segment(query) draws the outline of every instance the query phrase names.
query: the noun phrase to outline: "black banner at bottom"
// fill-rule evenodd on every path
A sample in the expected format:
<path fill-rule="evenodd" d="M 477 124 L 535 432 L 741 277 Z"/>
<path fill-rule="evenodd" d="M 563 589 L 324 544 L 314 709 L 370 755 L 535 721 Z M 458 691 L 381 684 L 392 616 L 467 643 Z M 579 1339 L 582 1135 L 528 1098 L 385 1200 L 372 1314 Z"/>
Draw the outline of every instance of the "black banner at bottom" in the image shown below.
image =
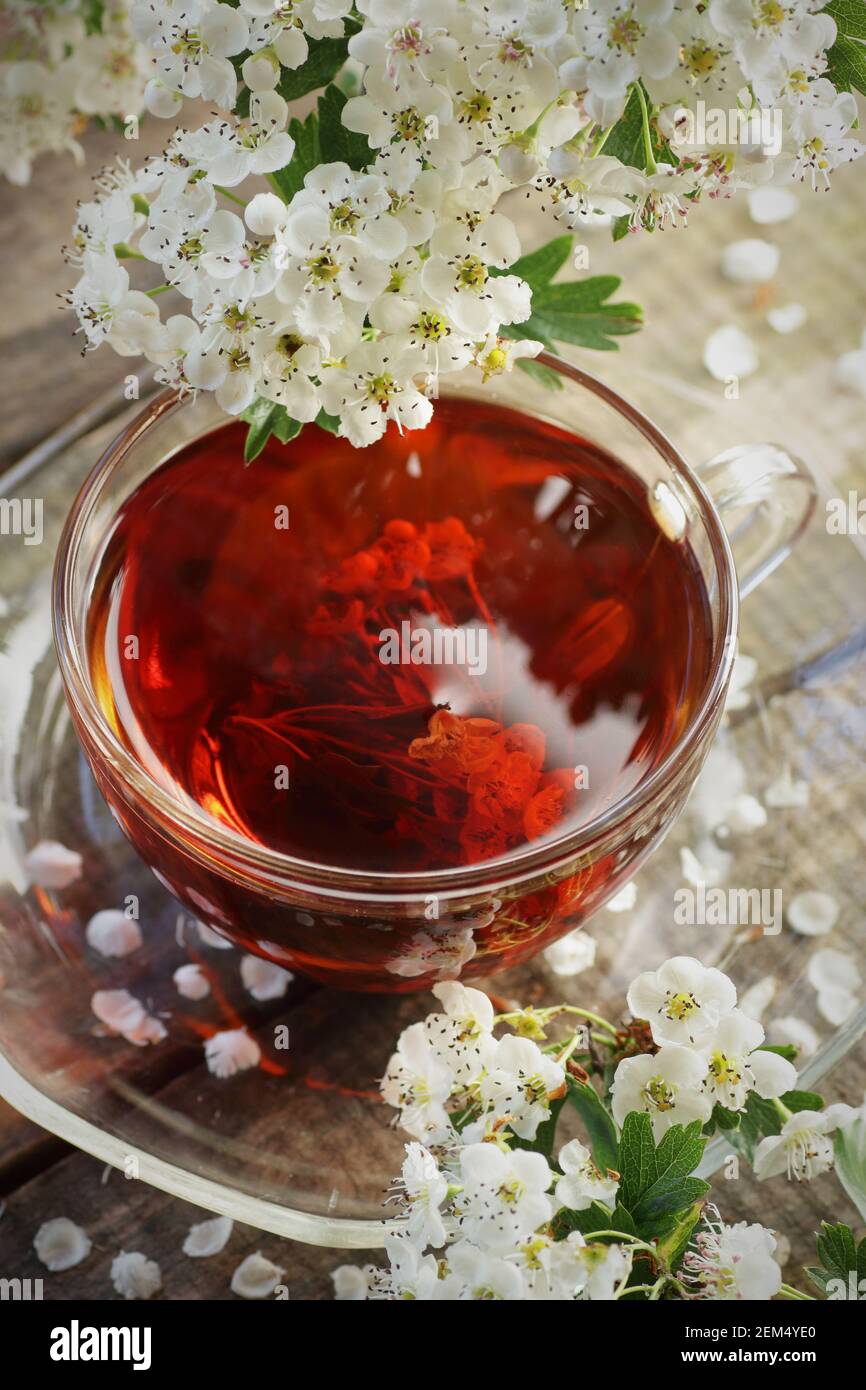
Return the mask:
<path fill-rule="evenodd" d="M 216 1303 L 155 1301 L 151 1303 L 0 1302 L 0 1333 L 4 1359 L 61 1381 L 76 1373 L 99 1379 L 100 1370 L 160 1375 L 194 1370 L 199 1379 L 210 1374 L 222 1378 L 240 1372 L 257 1375 L 280 1364 L 291 1375 L 292 1357 L 304 1346 L 305 1378 L 315 1377 L 310 1359 L 322 1342 L 316 1337 L 298 1341 L 310 1330 L 309 1309 L 301 1315 L 291 1300 L 264 1305 L 234 1300 Z M 677 1366 L 703 1366 L 830 1367 L 863 1337 L 859 1308 L 822 1301 L 776 1301 L 769 1303 L 680 1301 L 582 1304 L 564 1310 L 567 1322 L 552 1320 L 546 1332 L 532 1316 L 532 1334 L 524 1344 L 536 1377 L 543 1373 L 537 1336 L 560 1337 L 557 1364 L 570 1349 L 580 1366 L 583 1336 L 594 1354 L 606 1355 L 625 1372 L 629 1344 L 656 1377 Z M 379 1331 L 385 1356 L 399 1347 L 401 1337 L 431 1336 L 392 1312 L 382 1325 L 372 1307 L 364 1308 L 362 1323 L 354 1325 L 350 1308 L 326 1304 L 321 1306 L 329 1329 L 346 1325 L 357 1347 L 357 1333 Z M 480 1324 L 451 1304 L 435 1309 L 437 1343 L 470 1351 L 476 1331 L 489 1329 L 482 1311 Z M 522 1337 L 515 1325 L 508 1350 L 509 1379 L 518 1368 Z M 403 1362 L 402 1380 L 411 1377 L 410 1363 Z"/>

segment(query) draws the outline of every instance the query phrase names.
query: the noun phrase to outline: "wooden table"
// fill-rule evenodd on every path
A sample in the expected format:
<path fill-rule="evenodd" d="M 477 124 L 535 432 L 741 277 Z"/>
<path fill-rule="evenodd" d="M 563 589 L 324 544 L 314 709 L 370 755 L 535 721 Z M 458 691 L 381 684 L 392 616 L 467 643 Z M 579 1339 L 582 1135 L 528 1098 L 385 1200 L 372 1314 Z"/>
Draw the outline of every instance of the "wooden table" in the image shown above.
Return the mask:
<path fill-rule="evenodd" d="M 866 318 L 863 275 L 863 173 L 857 166 L 842 172 L 830 198 L 803 196 L 804 207 L 794 220 L 768 231 L 783 251 L 776 303 L 800 299 L 811 313 L 808 326 L 790 339 L 773 335 L 762 320 L 766 302 L 720 280 L 719 249 L 734 237 L 763 234 L 749 222 L 745 200 L 695 210 L 691 231 L 629 239 L 614 247 L 604 232 L 587 234 L 592 272 L 624 275 L 623 295 L 645 305 L 648 325 L 640 336 L 625 340 L 619 355 L 576 354 L 584 364 L 647 405 L 687 454 L 697 460 L 739 440 L 772 437 L 810 459 L 825 496 L 864 486 L 863 447 L 866 402 L 835 387 L 831 360 L 858 343 Z M 0 1270 L 37 1278 L 44 1273 L 31 1248 L 38 1224 L 54 1215 L 67 1215 L 88 1228 L 96 1250 L 80 1268 L 50 1281 L 50 1298 L 112 1298 L 107 1266 L 120 1248 L 142 1250 L 162 1265 L 165 1298 L 228 1298 L 230 1274 L 246 1253 L 259 1249 L 284 1267 L 292 1298 L 329 1298 L 329 1271 L 343 1260 L 339 1253 L 285 1242 L 249 1228 L 236 1228 L 227 1251 L 215 1259 L 191 1263 L 179 1253 L 185 1230 L 204 1214 L 141 1183 L 127 1182 L 0 1105 L 0 1193 L 6 1204 L 0 1224 Z M 848 725 L 809 767 L 818 788 L 809 817 L 781 822 L 772 850 L 785 861 L 792 886 L 815 882 L 827 864 L 835 867 L 834 892 L 844 900 L 844 941 L 863 958 L 861 923 L 865 787 L 852 773 L 864 744 L 862 633 L 864 588 L 850 592 L 850 555 L 836 573 L 821 551 L 821 574 L 788 582 L 781 574 L 770 581 L 762 612 L 747 610 L 743 644 L 761 657 L 764 695 L 776 694 L 778 715 L 807 763 L 798 672 L 774 660 L 774 643 L 813 630 L 816 613 L 822 638 L 813 653 L 830 653 L 830 674 L 818 679 L 818 694 L 830 681 L 834 698 L 846 701 Z M 3 189 L 2 244 L 8 275 L 0 333 L 7 384 L 0 448 L 0 466 L 9 466 L 89 402 L 120 399 L 128 365 L 105 350 L 82 359 L 72 338 L 73 323 L 55 299 L 72 281 L 60 255 L 74 200 L 88 195 L 88 173 L 54 158 L 41 162 L 30 190 Z M 717 1198 L 727 1218 L 775 1222 L 790 1237 L 794 1251 L 785 1277 L 797 1283 L 797 1266 L 812 1255 L 812 1233 L 821 1218 L 858 1220 L 831 1175 L 803 1186 L 761 1186 L 748 1175 L 738 1182 L 719 1182 Z M 760 344 L 764 366 L 733 403 L 699 365 L 702 345 L 710 328 L 731 320 L 751 327 Z M 863 1056 L 850 1055 L 828 1083 L 829 1097 L 859 1104 L 866 1080 Z M 629 934 L 625 926 L 606 952 L 609 989 L 627 984 Z M 667 856 L 664 871 L 653 862 L 639 879 L 643 899 L 669 880 L 676 857 Z M 87 141 L 88 169 L 95 172 L 116 144 L 112 136 L 92 132 Z M 771 771 L 774 755 L 753 721 L 755 765 Z M 161 144 L 165 128 L 150 122 L 134 155 Z M 519 206 L 528 244 L 550 235 Z M 529 985 L 550 995 L 551 979 L 540 967 Z"/>

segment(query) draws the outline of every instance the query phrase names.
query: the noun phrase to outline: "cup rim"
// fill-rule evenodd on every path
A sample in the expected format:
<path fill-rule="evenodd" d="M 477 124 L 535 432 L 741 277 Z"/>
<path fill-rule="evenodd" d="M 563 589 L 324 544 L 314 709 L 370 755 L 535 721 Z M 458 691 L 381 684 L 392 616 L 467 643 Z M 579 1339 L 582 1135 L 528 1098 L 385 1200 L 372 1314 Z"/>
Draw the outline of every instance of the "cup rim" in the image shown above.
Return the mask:
<path fill-rule="evenodd" d="M 550 868 L 584 854 L 614 828 L 658 799 L 689 761 L 714 721 L 733 667 L 738 627 L 739 601 L 736 571 L 730 544 L 719 514 L 700 478 L 667 437 L 640 409 L 593 375 L 552 353 L 540 353 L 537 361 L 602 400 L 633 426 L 689 485 L 706 532 L 718 578 L 719 628 L 705 685 L 689 724 L 649 775 L 588 823 L 560 836 L 481 863 L 433 870 L 390 872 L 319 863 L 256 844 L 207 816 L 199 806 L 180 803 L 137 762 L 111 728 L 94 694 L 87 667 L 86 647 L 74 630 L 72 595 L 74 561 L 101 492 L 130 448 L 168 414 L 186 403 L 174 387 L 160 392 L 110 442 L 84 480 L 64 524 L 55 558 L 52 591 L 52 620 L 57 657 L 67 697 L 100 754 L 132 793 L 136 805 L 143 801 L 149 813 L 157 812 L 164 832 L 191 836 L 200 856 L 199 844 L 216 853 L 216 867 L 264 872 L 277 882 L 340 892 L 356 890 L 364 898 L 424 897 L 438 889 L 448 893 L 521 879 L 541 866 Z"/>

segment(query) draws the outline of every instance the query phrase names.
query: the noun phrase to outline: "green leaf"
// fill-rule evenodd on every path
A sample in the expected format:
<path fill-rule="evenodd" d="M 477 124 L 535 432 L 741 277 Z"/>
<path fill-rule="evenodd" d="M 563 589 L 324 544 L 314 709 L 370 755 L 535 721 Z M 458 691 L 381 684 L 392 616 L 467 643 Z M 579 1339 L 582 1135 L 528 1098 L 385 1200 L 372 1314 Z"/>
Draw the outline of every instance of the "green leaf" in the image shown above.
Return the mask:
<path fill-rule="evenodd" d="M 288 128 L 288 132 L 295 142 L 295 150 L 290 164 L 269 176 L 270 182 L 287 204 L 303 186 L 306 174 L 316 168 L 323 161 L 317 112 L 311 112 L 303 122 L 296 118 L 291 119 Z"/>
<path fill-rule="evenodd" d="M 632 1111 L 624 1120 L 619 1147 L 619 1167 L 621 1174 L 618 1202 L 629 1211 L 641 1237 L 647 1239 L 666 1237 L 676 1227 L 678 1215 L 701 1199 L 709 1189 L 709 1184 L 691 1175 L 700 1162 L 705 1145 L 699 1120 L 687 1126 L 676 1125 L 667 1130 L 656 1147 L 649 1115 Z"/>
<path fill-rule="evenodd" d="M 806 1272 L 814 1284 L 831 1299 L 858 1299 L 860 1292 L 860 1281 L 866 1278 L 866 1239 L 862 1240 L 858 1247 L 851 1229 L 843 1223 L 831 1224 L 823 1221 L 820 1232 L 815 1237 L 820 1266 L 808 1268 Z M 831 1282 L 835 1282 L 835 1287 L 829 1288 Z"/>
<path fill-rule="evenodd" d="M 289 416 L 284 406 L 273 403 L 258 396 L 253 403 L 240 417 L 249 425 L 245 446 L 245 463 L 251 463 L 261 454 L 273 433 L 284 445 L 301 432 L 302 424 Z"/>
<path fill-rule="evenodd" d="M 701 1218 L 704 1202 L 697 1199 L 690 1208 L 682 1212 L 668 1233 L 658 1243 L 659 1257 L 675 1272 L 687 1248 L 692 1235 Z"/>
<path fill-rule="evenodd" d="M 704 1134 L 712 1134 L 717 1129 L 724 1131 L 730 1131 L 738 1129 L 742 1118 L 738 1112 L 733 1112 L 716 1103 L 714 1106 L 710 1121 L 704 1127 Z"/>
<path fill-rule="evenodd" d="M 306 60 L 300 67 L 293 70 L 284 69 L 278 88 L 279 93 L 287 101 L 295 100 L 330 83 L 337 75 L 348 57 L 349 38 L 358 30 L 360 24 L 347 18 L 344 36 L 338 38 L 308 39 L 309 52 Z"/>
<path fill-rule="evenodd" d="M 627 1115 L 623 1124 L 619 1143 L 617 1167 L 621 1175 L 619 1197 L 622 1204 L 629 1209 L 633 1208 L 656 1177 L 655 1147 L 650 1117 L 642 1112 L 633 1112 Z"/>
<path fill-rule="evenodd" d="M 323 409 L 321 409 L 315 420 L 315 424 L 320 428 L 334 435 L 338 435 L 341 421 L 339 416 L 330 415 Z"/>
<path fill-rule="evenodd" d="M 324 87 L 335 79 L 348 58 L 348 45 L 350 37 L 360 29 L 360 22 L 350 16 L 345 21 L 345 34 L 339 38 L 308 39 L 308 55 L 304 63 L 295 69 L 283 68 L 277 91 L 289 103 L 311 92 Z M 237 114 L 243 118 L 248 117 L 251 93 L 245 88 L 239 94 L 236 106 Z M 239 79 L 245 54 L 240 54 L 233 62 Z"/>
<path fill-rule="evenodd" d="M 628 166 L 646 171 L 646 155 L 644 142 L 642 105 L 634 85 L 630 93 L 624 112 L 604 142 L 604 155 L 612 155 Z M 659 136 L 657 129 L 651 121 L 650 126 L 651 145 L 655 161 L 674 164 L 678 162 L 667 144 Z M 651 104 L 647 98 L 647 103 L 651 110 Z"/>
<path fill-rule="evenodd" d="M 686 1127 L 675 1125 L 665 1132 L 654 1154 L 654 1175 L 637 1197 L 628 1202 L 635 1220 L 642 1231 L 658 1222 L 659 1218 L 672 1215 L 691 1204 L 709 1190 L 709 1185 L 701 1180 L 689 1176 L 699 1164 L 705 1147 L 700 1121 L 695 1121 Z"/>
<path fill-rule="evenodd" d="M 782 1044 L 778 1045 L 762 1044 L 755 1050 L 766 1051 L 782 1057 L 794 1063 L 797 1059 L 799 1054 L 797 1047 L 793 1044 Z"/>
<path fill-rule="evenodd" d="M 352 170 L 361 171 L 374 159 L 374 153 L 364 135 L 350 131 L 342 124 L 342 112 L 348 98 L 337 86 L 329 85 L 318 101 L 319 135 L 320 145 L 326 162 L 346 162 Z"/>
<path fill-rule="evenodd" d="M 102 32 L 102 24 L 105 7 L 104 0 L 84 0 L 81 9 L 81 15 L 83 19 L 87 35 L 94 35 Z"/>
<path fill-rule="evenodd" d="M 571 235 L 566 234 L 555 238 L 536 250 L 523 256 L 511 265 L 505 273 L 517 275 L 527 281 L 534 291 L 549 283 L 567 261 L 571 252 L 573 239 Z"/>
<path fill-rule="evenodd" d="M 594 1162 L 601 1173 L 618 1170 L 619 1155 L 616 1129 L 611 1117 L 591 1084 L 580 1082 L 568 1076 L 568 1099 L 580 1116 L 585 1127 Z"/>
<path fill-rule="evenodd" d="M 818 1111 L 824 1108 L 825 1102 L 823 1096 L 815 1092 L 799 1090 L 793 1090 L 783 1094 L 780 1098 L 780 1103 L 793 1113 L 807 1110 Z M 776 1134 L 781 1131 L 775 1130 Z"/>
<path fill-rule="evenodd" d="M 563 383 L 559 374 L 543 364 L 531 358 L 519 358 L 516 363 L 517 367 L 535 380 L 541 385 L 548 389 L 555 390 L 563 390 Z"/>
<path fill-rule="evenodd" d="M 627 213 L 613 219 L 612 227 L 612 238 L 615 243 L 623 239 L 629 233 L 630 225 L 630 219 Z"/>
<path fill-rule="evenodd" d="M 838 90 L 857 91 L 866 94 L 866 45 L 858 38 L 849 38 L 840 33 L 827 55 L 828 66 L 823 76 L 828 78 Z"/>
<path fill-rule="evenodd" d="M 551 1158 L 556 1136 L 556 1128 L 560 1113 L 565 1102 L 565 1097 L 561 1097 L 550 1104 L 547 1118 L 539 1124 L 534 1139 L 523 1139 L 515 1135 L 509 1138 L 513 1147 L 528 1151 L 543 1154 L 547 1159 Z"/>
<path fill-rule="evenodd" d="M 548 346 L 557 340 L 599 350 L 617 350 L 614 337 L 637 332 L 641 325 L 642 312 L 639 306 L 629 303 L 605 303 L 622 282 L 617 276 L 598 276 L 579 281 L 543 285 L 533 293 L 531 317 L 523 323 L 506 327 L 502 331 L 513 338 L 536 338 Z"/>
<path fill-rule="evenodd" d="M 862 1112 L 854 1122 L 843 1130 L 839 1130 L 834 1134 L 835 1168 L 836 1174 L 842 1186 L 859 1211 L 862 1219 L 866 1222 L 866 1117 Z"/>
<path fill-rule="evenodd" d="M 835 19 L 839 33 L 846 37 L 866 41 L 866 3 L 862 0 L 831 0 L 821 12 Z"/>
<path fill-rule="evenodd" d="M 556 1213 L 551 1224 L 554 1241 L 563 1240 L 575 1230 L 584 1235 L 600 1230 L 617 1229 L 632 1233 L 628 1227 L 619 1227 L 614 1224 L 614 1213 L 603 1204 L 593 1201 L 589 1207 L 580 1211 L 565 1208 Z"/>
<path fill-rule="evenodd" d="M 649 1237 L 670 1230 L 670 1223 L 666 1218 L 674 1217 L 686 1207 L 691 1205 L 708 1193 L 710 1185 L 706 1181 L 693 1177 L 659 1178 L 632 1210 L 632 1215 L 643 1237 Z"/>

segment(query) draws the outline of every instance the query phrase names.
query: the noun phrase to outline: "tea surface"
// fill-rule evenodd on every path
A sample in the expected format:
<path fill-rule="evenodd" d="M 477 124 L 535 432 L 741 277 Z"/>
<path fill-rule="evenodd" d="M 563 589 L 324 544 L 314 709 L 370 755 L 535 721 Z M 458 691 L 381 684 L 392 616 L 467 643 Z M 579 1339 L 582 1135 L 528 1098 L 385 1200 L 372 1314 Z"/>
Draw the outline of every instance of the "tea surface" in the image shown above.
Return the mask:
<path fill-rule="evenodd" d="M 90 665 L 103 708 L 125 745 L 160 784 L 243 836 L 308 861 L 383 872 L 431 870 L 497 858 L 584 824 L 634 788 L 658 764 L 684 727 L 702 693 L 710 665 L 710 618 L 704 584 L 689 545 L 667 540 L 652 518 L 641 486 L 612 457 L 577 437 L 498 406 L 444 398 L 429 429 L 402 436 L 392 427 L 378 444 L 361 451 L 310 425 L 287 447 L 273 441 L 251 466 L 243 466 L 244 425 L 229 424 L 173 456 L 129 499 L 117 519 L 95 587 L 89 626 Z"/>

